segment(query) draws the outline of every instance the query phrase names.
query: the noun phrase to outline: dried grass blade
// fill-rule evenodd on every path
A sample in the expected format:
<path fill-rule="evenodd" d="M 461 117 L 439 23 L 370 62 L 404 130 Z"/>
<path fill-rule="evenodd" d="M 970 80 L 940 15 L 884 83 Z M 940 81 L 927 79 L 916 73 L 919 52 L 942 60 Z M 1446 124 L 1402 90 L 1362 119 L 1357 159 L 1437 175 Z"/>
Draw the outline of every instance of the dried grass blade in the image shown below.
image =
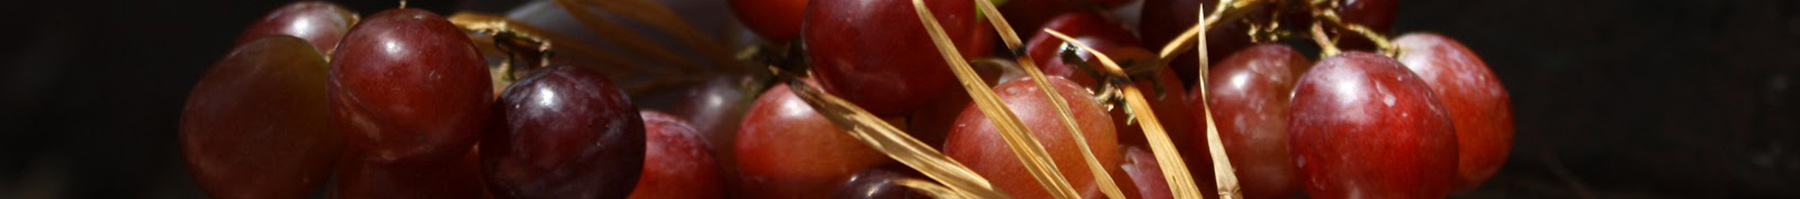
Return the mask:
<path fill-rule="evenodd" d="M 847 101 L 824 92 L 796 78 L 790 78 L 788 83 L 797 96 L 824 115 L 834 124 L 845 130 L 848 134 L 904 164 L 909 166 L 957 191 L 981 198 L 1010 198 L 994 187 L 986 180 L 965 166 L 875 116 Z"/>
<path fill-rule="evenodd" d="M 1027 74 L 1055 108 L 1065 128 L 1069 129 L 1070 137 L 1074 138 L 1078 148 L 1082 153 L 1084 161 L 1103 194 L 1110 198 L 1121 199 L 1125 198 L 1122 191 L 1107 170 L 1093 153 L 1089 143 L 1086 139 L 1067 102 L 1061 97 L 1061 93 L 1051 85 L 1045 75 L 1040 71 L 1032 60 L 1014 52 L 1014 57 L 1020 65 L 1020 69 Z M 1006 22 L 1003 15 L 987 0 L 974 0 L 980 9 L 988 18 L 1009 48 L 1016 52 L 1021 52 L 1019 40 L 1017 35 Z"/>
<path fill-rule="evenodd" d="M 948 63 L 963 87 L 967 90 L 980 111 L 985 114 L 999 131 L 1008 146 L 1031 174 L 1054 198 L 1077 198 L 1078 194 L 1061 173 L 1056 172 L 1057 167 L 1043 147 L 1024 125 L 977 74 L 957 50 L 941 26 L 921 0 L 911 0 L 916 12 L 940 53 Z M 998 14 L 988 16 L 998 18 Z M 1061 97 L 1051 97 L 1056 100 Z"/>
<path fill-rule="evenodd" d="M 1221 199 L 1239 199 L 1239 185 L 1228 155 L 1225 151 L 1209 106 L 1203 106 L 1203 116 L 1207 130 L 1208 151 L 1212 159 L 1213 170 L 1219 193 Z M 1207 82 L 1209 67 L 1208 53 L 1204 47 L 1197 51 L 1199 59 L 1201 73 L 1197 80 L 1200 93 L 1201 101 L 1208 101 L 1204 98 L 1210 97 Z M 1205 37 L 1198 37 L 1196 46 L 1206 46 Z M 1205 19 L 1204 4 L 1198 17 Z M 1204 32 L 1207 26 L 1199 26 L 1200 32 Z M 1226 9 L 1221 7 L 1221 11 Z"/>
<path fill-rule="evenodd" d="M 1235 19 L 1249 13 L 1241 11 L 1248 7 L 1255 6 L 1260 6 L 1273 1 L 1259 0 L 1222 0 L 1214 8 L 1212 13 L 1219 13 L 1211 16 L 1202 17 L 1201 23 L 1189 28 L 1164 45 L 1158 55 L 1163 60 L 1169 60 L 1178 53 L 1182 52 L 1194 47 L 1196 43 L 1192 42 L 1202 32 L 1200 27 L 1203 26 L 1209 29 L 1216 26 L 1220 21 L 1227 19 Z M 1207 10 L 1202 7 L 1201 11 Z M 1203 16 L 1205 12 L 1201 12 Z"/>
<path fill-rule="evenodd" d="M 1199 191 L 1180 156 L 1178 151 L 1173 145 L 1171 140 L 1156 117 L 1143 93 L 1133 84 L 1127 83 L 1120 84 L 1127 104 L 1137 120 L 1151 146 L 1153 153 L 1157 160 L 1166 180 L 1170 186 L 1172 194 L 1176 198 L 1201 198 Z M 1058 38 L 1071 45 L 1088 52 L 1101 61 L 1104 71 L 1113 75 L 1123 77 L 1129 77 L 1122 68 L 1107 55 L 1079 42 L 1073 38 L 1054 30 L 1046 29 L 1046 33 Z"/>

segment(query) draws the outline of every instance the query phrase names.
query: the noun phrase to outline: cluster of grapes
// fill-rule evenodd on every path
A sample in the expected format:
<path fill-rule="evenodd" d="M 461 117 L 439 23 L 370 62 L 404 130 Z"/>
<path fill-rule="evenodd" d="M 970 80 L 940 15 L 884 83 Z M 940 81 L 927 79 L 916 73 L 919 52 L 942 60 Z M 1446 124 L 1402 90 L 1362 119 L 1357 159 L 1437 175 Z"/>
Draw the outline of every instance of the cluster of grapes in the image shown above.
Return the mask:
<path fill-rule="evenodd" d="M 1498 170 L 1510 149 L 1513 128 L 1508 94 L 1495 76 L 1475 54 L 1451 38 L 1429 33 L 1411 33 L 1391 39 L 1379 36 L 1389 29 L 1397 2 L 1393 0 L 1343 0 L 1309 1 L 1244 0 L 1223 2 L 1224 20 L 1206 32 L 1208 51 L 1230 55 L 1213 61 L 1205 74 L 1192 54 L 1164 60 L 1149 50 L 1169 42 L 1200 21 L 1200 5 L 1220 5 L 1214 0 L 1144 0 L 1137 29 L 1127 28 L 1113 11 L 1133 1 L 1011 0 L 998 7 L 1013 29 L 1031 31 L 1023 50 L 996 52 L 1017 54 L 1037 63 L 1063 93 L 1095 155 L 1122 180 L 1120 186 L 1136 188 L 1128 197 L 1167 198 L 1170 193 L 1139 129 L 1129 126 L 1130 116 L 1106 100 L 1107 81 L 1118 78 L 1092 72 L 1100 61 L 1039 30 L 1057 30 L 1137 71 L 1127 78 L 1140 88 L 1159 88 L 1150 103 L 1186 162 L 1209 162 L 1205 139 L 1207 106 L 1248 198 L 1284 198 L 1304 194 L 1316 198 L 1438 198 L 1479 185 Z M 734 1 L 733 5 L 741 19 L 764 38 L 777 44 L 799 39 L 814 77 L 825 89 L 881 116 L 908 121 L 909 134 L 942 148 L 944 152 L 993 182 L 994 186 L 1020 198 L 1046 198 L 1050 196 L 1002 143 L 992 124 L 958 90 L 946 65 L 936 63 L 936 50 L 905 1 L 831 0 Z M 861 145 L 809 144 L 778 151 L 824 151 L 831 154 L 805 154 L 798 157 L 756 151 L 758 147 L 785 144 L 756 138 L 760 132 L 830 129 L 832 125 L 799 104 L 797 99 L 769 95 L 792 95 L 780 88 L 768 91 L 756 106 L 798 106 L 799 111 L 751 111 L 748 119 L 767 114 L 807 113 L 807 121 L 746 120 L 738 146 L 740 160 L 761 162 L 739 164 L 747 168 L 793 168 L 777 172 L 746 169 L 744 175 L 760 187 L 791 187 L 749 195 L 804 196 L 888 160 Z M 1085 175 L 1084 162 L 1054 109 L 1029 81 L 1015 73 L 983 74 L 999 84 L 993 88 L 1049 151 L 1060 170 L 1084 197 L 1100 196 L 1095 180 Z M 976 36 L 951 38 L 966 58 L 993 55 L 992 33 L 966 1 L 925 1 L 947 33 Z M 1281 41 L 1313 38 L 1326 50 L 1317 62 Z M 833 140 L 819 143 L 856 141 L 838 132 L 777 134 Z M 1210 165 L 1191 163 L 1190 172 L 1203 185 L 1213 185 Z M 815 186 L 782 182 L 801 179 L 815 182 Z M 772 124 L 784 125 L 774 129 L 751 129 Z M 829 164 L 818 163 L 813 157 L 829 157 Z M 1202 186 L 1204 193 L 1216 193 L 1212 186 Z"/>
<path fill-rule="evenodd" d="M 639 109 L 621 88 L 600 71 L 574 63 L 552 63 L 526 71 L 516 82 L 496 84 L 496 77 L 511 78 L 511 71 L 495 72 L 464 29 L 429 11 L 401 8 L 363 17 L 330 3 L 302 2 L 278 8 L 244 32 L 235 48 L 212 67 L 190 94 L 181 122 L 181 140 L 192 175 L 210 195 L 222 198 L 299 198 L 332 181 L 335 196 L 343 198 L 920 198 L 931 195 L 905 184 L 925 177 L 849 134 L 797 94 L 799 87 L 778 82 L 751 99 L 739 121 L 727 121 L 728 136 L 702 132 L 680 116 Z M 1203 193 L 1217 193 L 1206 134 L 1216 128 L 1247 198 L 1438 198 L 1479 185 L 1499 169 L 1510 147 L 1513 128 L 1507 92 L 1481 59 L 1453 39 L 1429 33 L 1406 34 L 1391 40 L 1381 37 L 1392 19 L 1396 0 L 1143 0 L 1137 29 L 1125 27 L 1113 12 L 1135 0 L 1012 0 L 998 6 L 1011 28 L 1030 38 L 1017 50 L 996 44 L 996 31 L 970 0 L 923 0 L 963 57 L 1014 56 L 1036 64 L 1069 107 L 1078 129 L 1069 129 L 1051 99 L 1013 64 L 990 64 L 979 73 L 1048 153 L 1056 168 L 1083 198 L 1101 198 L 1103 181 L 1090 173 L 1083 155 L 1091 153 L 1129 198 L 1172 198 L 1170 188 L 1133 117 L 1155 117 L 1163 126 Z M 767 62 L 806 82 L 881 117 L 987 179 L 993 187 L 1019 199 L 1053 197 L 1004 142 L 995 125 L 964 93 L 909 0 L 730 0 L 731 9 L 770 46 L 795 46 L 801 54 Z M 1201 5 L 1218 5 L 1223 19 L 1204 33 L 1207 51 L 1230 55 L 1202 66 L 1197 57 L 1162 57 L 1156 51 L 1198 23 Z M 1148 88 L 1152 116 L 1134 116 L 1122 106 L 1116 83 Z M 1317 62 L 1280 41 L 1309 38 L 1326 50 Z M 1130 73 L 1122 76 L 1098 73 L 1102 53 Z M 1083 51 L 1047 33 L 1050 29 L 1070 36 L 1099 54 Z"/>
<path fill-rule="evenodd" d="M 562 64 L 535 69 L 496 95 L 488 64 L 464 30 L 429 10 L 391 9 L 363 18 L 339 6 L 318 1 L 289 4 L 270 13 L 245 32 L 234 49 L 211 68 L 190 94 L 181 122 L 181 141 L 190 172 L 206 191 L 217 198 L 302 198 L 334 178 L 334 198 L 530 198 L 719 197 L 720 191 L 689 192 L 684 189 L 720 189 L 710 153 L 693 153 L 708 148 L 687 121 L 653 111 L 638 111 L 620 88 L 596 70 Z"/>

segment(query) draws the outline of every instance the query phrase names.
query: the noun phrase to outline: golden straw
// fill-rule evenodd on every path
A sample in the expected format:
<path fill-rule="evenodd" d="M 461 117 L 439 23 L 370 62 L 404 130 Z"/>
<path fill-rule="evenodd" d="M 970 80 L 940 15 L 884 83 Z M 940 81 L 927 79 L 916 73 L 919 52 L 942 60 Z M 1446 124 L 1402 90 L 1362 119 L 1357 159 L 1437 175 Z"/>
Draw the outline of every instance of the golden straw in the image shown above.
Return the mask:
<path fill-rule="evenodd" d="M 966 62 L 922 0 L 912 0 L 915 10 L 939 51 L 982 113 L 986 115 L 998 130 L 1001 136 L 1015 155 L 1040 184 L 1054 197 L 1062 199 L 1077 198 L 1077 193 L 1061 173 L 1055 172 L 1057 167 L 1043 147 L 1024 125 Z"/>
<path fill-rule="evenodd" d="M 848 134 L 904 164 L 919 171 L 928 177 L 939 181 L 954 190 L 981 198 L 1011 198 L 993 187 L 990 183 L 974 172 L 961 164 L 877 117 L 847 101 L 824 92 L 796 78 L 789 77 L 788 84 L 796 95 Z"/>
<path fill-rule="evenodd" d="M 1164 173 L 1164 177 L 1170 186 L 1171 191 L 1176 198 L 1202 198 L 1184 162 L 1180 158 L 1178 150 L 1171 144 L 1152 144 L 1153 154 L 1159 162 L 1159 167 Z M 1127 82 L 1118 83 L 1122 90 L 1130 111 L 1136 116 L 1136 120 L 1142 128 L 1147 139 L 1153 143 L 1172 143 L 1166 132 L 1156 118 L 1154 113 L 1142 92 L 1127 80 Z M 1054 30 L 1044 29 L 1047 33 L 1092 54 L 1097 59 L 1101 61 L 1105 72 L 1118 77 L 1129 77 L 1122 68 L 1107 55 L 1079 42 L 1073 38 Z"/>

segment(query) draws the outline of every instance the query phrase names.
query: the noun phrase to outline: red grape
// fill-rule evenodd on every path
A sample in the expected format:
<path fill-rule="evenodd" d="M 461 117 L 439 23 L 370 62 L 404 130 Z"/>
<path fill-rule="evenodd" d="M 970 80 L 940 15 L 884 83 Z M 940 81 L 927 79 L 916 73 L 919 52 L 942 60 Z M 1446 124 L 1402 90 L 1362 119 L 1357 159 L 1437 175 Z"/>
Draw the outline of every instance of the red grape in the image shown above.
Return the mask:
<path fill-rule="evenodd" d="M 1156 112 L 1157 118 L 1174 145 L 1184 158 L 1193 161 L 1211 161 L 1205 144 L 1203 122 L 1190 112 L 1186 92 L 1181 88 L 1179 80 L 1171 68 L 1164 68 L 1154 74 L 1156 78 L 1141 77 L 1133 80 L 1135 86 L 1142 91 L 1153 110 L 1167 110 Z M 1127 113 L 1125 108 L 1114 108 L 1109 112 L 1120 134 L 1119 139 L 1121 143 L 1147 146 L 1148 142 L 1143 131 Z M 1105 50 L 1109 56 L 1124 67 L 1150 67 L 1142 64 L 1153 64 L 1156 55 L 1148 50 L 1133 46 L 1113 46 Z M 1060 59 L 1054 59 L 1043 65 L 1047 75 L 1052 75 L 1066 77 L 1075 83 L 1091 86 L 1098 86 L 1093 77 L 1085 72 L 1075 72 L 1076 68 Z M 1211 167 L 1207 165 L 1195 165 L 1188 168 L 1195 172 L 1205 172 L 1195 174 L 1210 178 Z M 1101 62 L 1092 58 L 1087 54 L 1081 53 L 1090 67 L 1101 67 Z M 1087 43 L 1109 46 L 1107 43 L 1088 39 Z M 1202 181 L 1202 184 L 1210 184 L 1212 181 Z"/>
<path fill-rule="evenodd" d="M 291 3 L 272 11 L 253 24 L 239 36 L 237 43 L 242 44 L 263 37 L 273 35 L 288 35 L 297 37 L 307 40 L 318 50 L 327 54 L 331 53 L 338 43 L 358 20 L 358 16 L 354 12 L 332 3 L 324 2 L 305 1 Z"/>
<path fill-rule="evenodd" d="M 741 188 L 748 191 L 750 198 L 826 198 L 836 188 L 854 173 L 891 161 L 888 157 L 848 135 L 795 95 L 786 84 L 772 87 L 760 97 L 745 116 L 736 143 L 736 155 L 741 178 Z"/>
<path fill-rule="evenodd" d="M 468 38 L 461 30 L 438 15 L 419 9 L 397 9 L 377 13 L 360 23 L 348 33 L 333 56 L 329 72 L 332 110 L 337 117 L 338 128 L 349 143 L 373 161 L 392 162 L 441 162 L 466 154 L 488 123 L 492 110 L 488 107 L 494 100 L 486 63 Z"/>
<path fill-rule="evenodd" d="M 500 198 L 564 198 L 579 197 L 622 198 L 628 196 L 644 167 L 645 133 L 644 122 L 624 92 L 602 74 L 585 68 L 563 65 L 540 69 L 510 86 L 497 103 L 500 122 L 493 132 L 488 132 L 482 141 L 487 150 L 482 152 L 482 164 L 488 181 Z"/>
<path fill-rule="evenodd" d="M 729 0 L 731 7 L 741 21 L 764 38 L 775 43 L 784 43 L 800 36 L 804 14 L 810 0 Z"/>
<path fill-rule="evenodd" d="M 1136 188 L 1137 198 L 1150 199 L 1170 199 L 1174 198 L 1157 160 L 1151 152 L 1136 146 L 1126 146 L 1124 151 L 1123 162 L 1120 166 L 1122 173 L 1126 174 L 1125 178 L 1114 178 L 1123 182 L 1130 182 Z M 1194 176 L 1195 181 L 1212 181 L 1213 179 Z M 1190 161 L 1189 166 L 1205 165 L 1205 162 Z M 1201 187 L 1199 188 L 1217 190 L 1216 187 Z M 1203 191 L 1202 194 L 1215 193 L 1217 191 Z M 1213 183 L 1203 183 L 1199 185 L 1207 185 Z"/>
<path fill-rule="evenodd" d="M 213 198 L 302 198 L 326 181 L 343 146 L 342 137 L 334 131 L 326 84 L 325 58 L 303 39 L 277 35 L 249 41 L 237 47 L 218 62 L 202 77 L 191 92 L 185 105 L 180 123 L 180 140 L 189 170 L 193 177 Z"/>
<path fill-rule="evenodd" d="M 476 150 L 442 161 L 419 164 L 386 164 L 376 160 L 368 159 L 359 153 L 344 153 L 344 159 L 339 162 L 337 178 L 337 198 L 348 199 L 400 199 L 405 198 L 438 199 L 447 198 L 480 199 L 492 198 L 490 193 L 483 183 Z"/>
<path fill-rule="evenodd" d="M 1300 77 L 1292 94 L 1289 123 L 1290 145 L 1303 185 L 1309 195 L 1316 198 L 1443 198 L 1452 190 L 1457 163 L 1457 144 L 1453 126 L 1444 106 L 1438 101 L 1426 83 L 1395 60 L 1377 54 L 1353 51 L 1323 59 Z"/>
<path fill-rule="evenodd" d="M 959 46 L 966 59 L 972 59 L 991 56 L 995 53 L 995 48 L 1001 45 L 996 40 L 998 37 L 993 25 L 987 20 L 983 19 L 976 22 L 965 35 L 967 45 Z"/>
<path fill-rule="evenodd" d="M 1289 96 L 1300 73 L 1311 64 L 1303 55 L 1288 46 L 1277 44 L 1261 44 L 1237 52 L 1213 67 L 1208 79 L 1209 97 L 1206 102 L 1194 101 L 1195 104 L 1204 103 L 1212 108 L 1221 140 L 1239 177 L 1246 198 L 1283 198 L 1299 192 L 1299 179 L 1294 175 L 1295 164 L 1289 153 L 1287 122 L 1289 118 Z M 1198 86 L 1189 98 L 1198 101 Z M 1195 109 L 1193 114 L 1204 114 L 1199 109 Z"/>
<path fill-rule="evenodd" d="M 985 177 L 997 188 L 1019 198 L 1048 198 L 1049 194 L 1026 170 L 1000 136 L 991 121 L 974 106 L 968 106 L 958 119 L 957 126 L 949 135 L 943 150 L 947 156 L 964 163 L 977 173 Z M 1058 167 L 1053 171 L 1062 173 L 1073 186 L 1085 195 L 1098 196 L 1098 189 L 1082 155 L 1056 111 L 1034 83 L 1028 77 L 1000 84 L 994 90 L 1034 135 L 1047 151 Z M 1117 136 L 1110 117 L 1092 94 L 1073 82 L 1057 77 L 1049 77 L 1050 82 L 1068 103 L 1088 144 L 1104 168 L 1112 168 L 1118 165 L 1119 157 Z"/>
<path fill-rule="evenodd" d="M 725 190 L 722 176 L 719 173 L 718 165 L 711 155 L 711 151 L 699 132 L 685 121 L 671 115 L 652 111 L 640 111 L 646 130 L 645 156 L 642 176 L 638 180 L 635 189 L 629 197 L 635 199 L 700 199 L 723 198 Z"/>
<path fill-rule="evenodd" d="M 1430 33 L 1405 34 L 1394 41 L 1402 53 L 1399 60 L 1427 83 L 1446 107 L 1455 125 L 1459 149 L 1459 159 L 1457 189 L 1465 190 L 1479 185 L 1494 174 L 1505 162 L 1513 140 L 1514 128 L 1509 95 L 1499 79 L 1479 57 L 1454 39 Z"/>
<path fill-rule="evenodd" d="M 877 115 L 886 117 L 904 115 L 922 106 L 931 99 L 933 93 L 951 93 L 956 85 L 953 75 L 921 24 L 909 0 L 818 0 L 811 3 L 803 27 L 804 46 L 814 75 L 825 89 Z M 977 24 L 972 0 L 926 0 L 926 4 L 947 33 L 965 33 Z M 960 49 L 969 49 L 971 38 L 951 37 Z M 968 56 L 976 53 L 964 51 L 963 55 Z"/>

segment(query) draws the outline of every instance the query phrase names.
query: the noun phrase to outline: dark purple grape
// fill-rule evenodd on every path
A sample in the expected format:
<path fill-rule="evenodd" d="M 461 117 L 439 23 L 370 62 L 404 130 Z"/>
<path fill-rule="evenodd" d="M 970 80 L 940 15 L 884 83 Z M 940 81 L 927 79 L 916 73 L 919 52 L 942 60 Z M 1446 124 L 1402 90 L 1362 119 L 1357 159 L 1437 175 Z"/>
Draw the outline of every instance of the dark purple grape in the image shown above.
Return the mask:
<path fill-rule="evenodd" d="M 924 180 L 915 176 L 911 176 L 898 172 L 877 168 L 873 168 L 852 175 L 846 183 L 833 194 L 831 198 L 838 199 L 924 199 L 933 198 L 926 194 L 912 188 L 897 184 L 896 180 Z"/>
<path fill-rule="evenodd" d="M 644 165 L 645 137 L 644 122 L 624 92 L 601 73 L 582 68 L 564 65 L 540 69 L 510 86 L 497 102 L 497 112 L 501 121 L 495 129 L 482 138 L 482 155 L 483 172 L 498 198 L 624 198 L 628 195 L 637 181 Z"/>

